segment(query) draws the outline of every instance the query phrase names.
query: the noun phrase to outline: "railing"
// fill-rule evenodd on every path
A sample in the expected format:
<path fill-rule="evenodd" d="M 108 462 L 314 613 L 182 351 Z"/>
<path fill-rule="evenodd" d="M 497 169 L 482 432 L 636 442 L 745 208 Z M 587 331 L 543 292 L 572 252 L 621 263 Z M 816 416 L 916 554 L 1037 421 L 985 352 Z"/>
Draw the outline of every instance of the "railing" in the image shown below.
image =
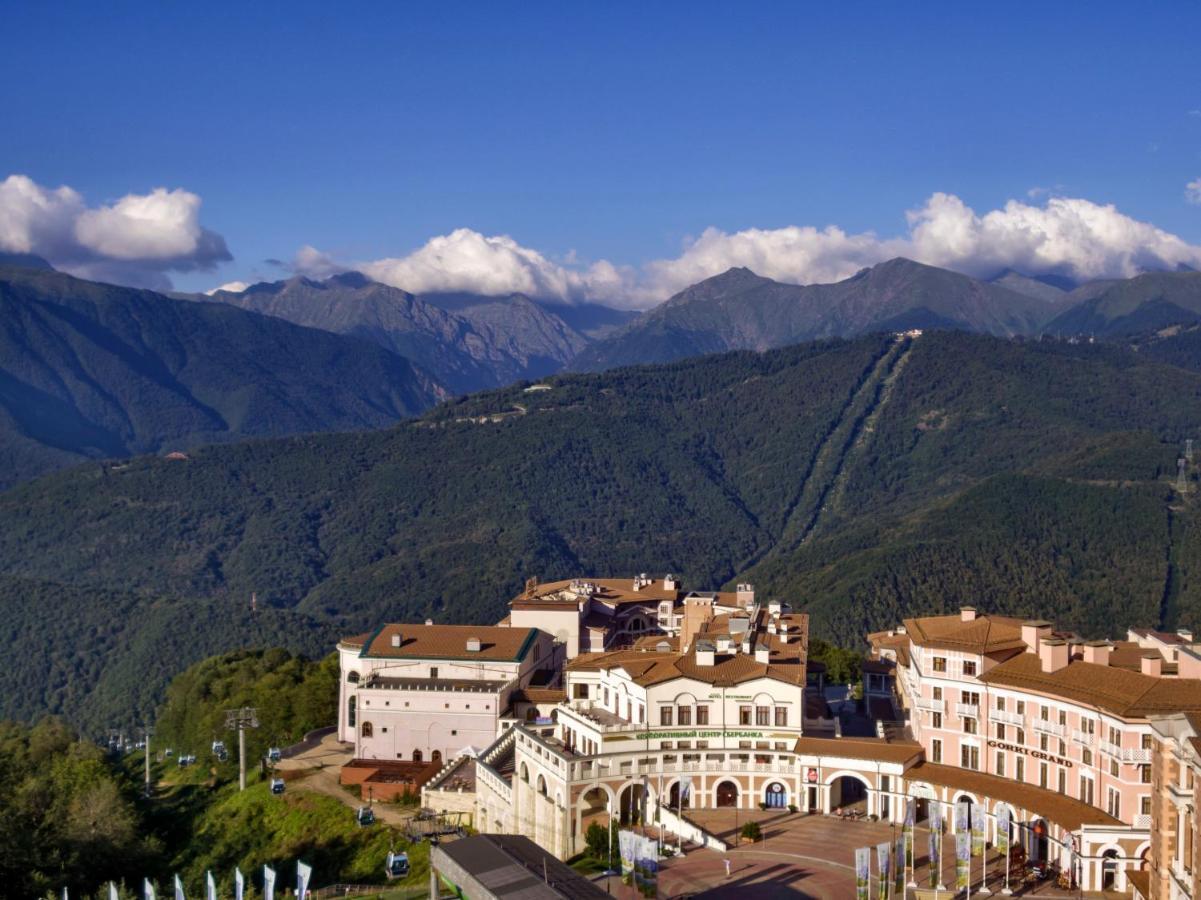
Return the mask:
<path fill-rule="evenodd" d="M 1096 738 L 1095 733 L 1073 730 L 1072 737 L 1073 742 L 1086 746 L 1090 746 L 1095 742 Z"/>
<path fill-rule="evenodd" d="M 1101 741 L 1099 744 L 1099 750 L 1103 753 L 1115 758 L 1121 759 L 1122 748 L 1107 741 Z"/>
<path fill-rule="evenodd" d="M 945 700 L 936 700 L 922 697 L 918 697 L 915 702 L 918 708 L 925 710 L 942 713 L 945 709 Z"/>
<path fill-rule="evenodd" d="M 978 704 L 962 703 L 956 703 L 955 707 L 957 715 L 965 717 L 978 718 L 979 716 L 980 708 Z"/>
<path fill-rule="evenodd" d="M 1133 748 L 1123 748 L 1121 751 L 1121 759 L 1125 762 L 1135 764 L 1150 764 L 1152 753 L 1151 749 Z"/>
<path fill-rule="evenodd" d="M 1033 721 L 1033 726 L 1034 730 L 1043 732 L 1057 736 L 1062 737 L 1066 736 L 1067 730 L 1066 726 L 1050 720 L 1044 720 L 1036 717 Z"/>
<path fill-rule="evenodd" d="M 995 721 L 1012 725 L 1019 727 L 1024 727 L 1025 723 L 1025 717 L 1019 713 L 1003 710 L 992 710 L 990 713 L 990 718 Z"/>
<path fill-rule="evenodd" d="M 1140 829 L 1149 829 L 1151 826 L 1151 814 L 1139 814 L 1134 817 L 1133 823 L 1133 827 Z"/>

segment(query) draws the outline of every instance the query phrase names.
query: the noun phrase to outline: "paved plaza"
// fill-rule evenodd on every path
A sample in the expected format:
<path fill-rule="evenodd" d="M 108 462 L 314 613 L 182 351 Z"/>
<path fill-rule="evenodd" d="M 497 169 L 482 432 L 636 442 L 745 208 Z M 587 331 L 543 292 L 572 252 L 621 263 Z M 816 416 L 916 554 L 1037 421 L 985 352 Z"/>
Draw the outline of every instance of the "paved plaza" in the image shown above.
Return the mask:
<path fill-rule="evenodd" d="M 777 898 L 815 898 L 838 900 L 854 896 L 854 849 L 896 839 L 898 826 L 862 820 L 844 820 L 831 816 L 795 814 L 769 811 L 705 810 L 692 812 L 689 818 L 731 843 L 735 829 L 751 819 L 759 822 L 765 839 L 753 844 L 745 844 L 726 853 L 694 849 L 681 859 L 667 859 L 660 873 L 659 897 L 703 897 L 707 900 Z M 930 884 L 927 853 L 928 831 L 918 828 L 916 840 L 916 883 L 924 889 Z M 1063 892 L 1046 883 L 1035 886 L 1009 885 L 1018 897 L 1080 897 L 1079 891 Z M 1004 884 L 1002 859 L 990 847 L 987 858 L 987 887 L 998 897 Z M 942 865 L 943 885 L 955 884 L 954 840 L 950 834 L 943 837 Z M 983 873 L 980 858 L 972 859 L 972 895 L 977 895 Z M 611 891 L 617 897 L 634 898 L 637 892 L 612 878 Z M 875 859 L 873 850 L 872 897 L 876 897 Z M 947 889 L 938 895 L 949 900 L 956 892 Z M 725 860 L 730 861 L 730 876 L 725 876 Z M 1088 893 L 1087 897 L 1123 896 Z M 906 897 L 917 897 L 913 890 L 906 891 Z"/>

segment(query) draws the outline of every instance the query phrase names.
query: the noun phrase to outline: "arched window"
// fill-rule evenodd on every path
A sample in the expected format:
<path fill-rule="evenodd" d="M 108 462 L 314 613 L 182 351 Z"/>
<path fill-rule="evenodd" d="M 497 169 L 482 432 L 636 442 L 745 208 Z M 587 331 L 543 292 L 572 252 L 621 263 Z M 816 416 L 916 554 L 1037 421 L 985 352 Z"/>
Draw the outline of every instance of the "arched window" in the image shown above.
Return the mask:
<path fill-rule="evenodd" d="M 368 721 L 364 721 L 361 726 L 361 736 L 364 738 L 369 738 L 373 737 L 373 728 L 372 723 Z"/>
<path fill-rule="evenodd" d="M 348 698 L 348 724 L 352 729 L 356 724 L 356 697 L 352 696 Z"/>
<path fill-rule="evenodd" d="M 347 675 L 347 682 L 357 684 L 360 680 L 360 673 L 356 671 L 350 671 Z"/>
<path fill-rule="evenodd" d="M 423 761 L 423 752 L 419 749 L 414 749 L 412 757 L 414 762 L 419 762 Z"/>

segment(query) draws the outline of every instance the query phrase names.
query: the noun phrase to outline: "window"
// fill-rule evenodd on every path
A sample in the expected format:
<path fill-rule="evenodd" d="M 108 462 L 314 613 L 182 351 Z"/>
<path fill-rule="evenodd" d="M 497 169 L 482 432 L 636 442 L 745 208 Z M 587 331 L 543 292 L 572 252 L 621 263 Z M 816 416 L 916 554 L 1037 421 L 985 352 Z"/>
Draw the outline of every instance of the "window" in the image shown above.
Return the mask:
<path fill-rule="evenodd" d="M 1025 758 L 1019 755 L 1015 757 L 1015 779 L 1020 782 L 1025 782 Z"/>
<path fill-rule="evenodd" d="M 691 749 L 691 741 L 679 741 L 677 744 L 677 748 L 681 750 Z"/>
<path fill-rule="evenodd" d="M 1043 788 L 1048 788 L 1048 765 L 1045 761 L 1039 764 L 1039 786 Z"/>
<path fill-rule="evenodd" d="M 1081 757 L 1082 764 L 1086 766 L 1092 766 L 1093 764 L 1092 751 L 1087 748 L 1082 748 Z"/>
<path fill-rule="evenodd" d="M 777 727 L 787 727 L 788 723 L 788 710 L 786 707 L 778 706 L 774 710 L 774 725 Z"/>
<path fill-rule="evenodd" d="M 977 719 L 969 717 L 963 717 L 963 729 L 965 733 L 972 734 L 977 734 Z"/>
<path fill-rule="evenodd" d="M 1004 723 L 997 723 L 996 728 L 996 738 L 1000 741 L 1005 741 L 1006 737 L 1006 727 Z"/>
<path fill-rule="evenodd" d="M 573 691 L 572 693 L 573 699 L 587 699 L 589 695 L 588 691 L 589 685 L 577 683 L 573 685 Z"/>
<path fill-rule="evenodd" d="M 1058 744 L 1058 755 L 1061 757 L 1067 757 L 1066 743 L 1063 739 L 1059 739 Z"/>
<path fill-rule="evenodd" d="M 692 723 L 692 711 L 691 707 L 685 706 L 679 706 L 677 709 L 677 721 L 680 726 L 690 726 Z"/>
<path fill-rule="evenodd" d="M 696 708 L 696 725 L 709 725 L 709 707 L 706 705 L 698 705 Z"/>
<path fill-rule="evenodd" d="M 1140 811 L 1142 815 L 1151 815 L 1152 809 L 1152 803 L 1150 795 L 1145 795 L 1140 798 Z"/>
<path fill-rule="evenodd" d="M 1108 739 L 1109 743 L 1119 746 L 1121 745 L 1121 735 L 1118 729 L 1112 726 L 1108 726 Z"/>
<path fill-rule="evenodd" d="M 1003 751 L 997 751 L 995 759 L 995 774 L 1001 777 L 1005 777 L 1006 772 L 1005 759 L 1005 755 Z"/>
<path fill-rule="evenodd" d="M 1062 726 L 1066 727 L 1067 721 L 1067 714 L 1065 710 L 1060 710 L 1058 714 L 1058 724 Z"/>
<path fill-rule="evenodd" d="M 943 714 L 934 710 L 931 714 L 931 724 L 933 728 L 940 729 L 943 727 Z"/>
<path fill-rule="evenodd" d="M 996 710 L 999 711 L 1004 712 L 1006 708 L 1005 698 L 997 695 L 996 700 Z"/>
<path fill-rule="evenodd" d="M 741 725 L 752 725 L 752 706 L 739 706 L 739 721 Z"/>
<path fill-rule="evenodd" d="M 975 770 L 979 768 L 979 747 L 974 745 L 961 744 L 961 766 L 966 769 L 970 769 Z"/>
<path fill-rule="evenodd" d="M 696 743 L 696 749 L 707 749 L 709 746 L 709 742 L 706 740 L 697 740 Z"/>
<path fill-rule="evenodd" d="M 755 724 L 761 726 L 766 726 L 770 725 L 770 717 L 771 711 L 770 707 L 764 706 L 756 706 L 755 711 L 755 715 L 756 719 Z"/>
<path fill-rule="evenodd" d="M 1082 776 L 1080 780 L 1080 800 L 1090 806 L 1094 804 L 1094 783 L 1092 779 L 1087 777 Z"/>
<path fill-rule="evenodd" d="M 1049 751 L 1049 736 L 1045 733 L 1040 733 L 1039 738 L 1039 749 L 1044 752 Z"/>
<path fill-rule="evenodd" d="M 639 725 L 645 723 L 645 709 L 643 705 L 639 704 L 637 708 L 637 717 Z"/>
<path fill-rule="evenodd" d="M 980 696 L 978 692 L 972 691 L 961 691 L 962 703 L 975 706 L 980 706 Z"/>
<path fill-rule="evenodd" d="M 1120 773 L 1120 767 L 1118 761 L 1115 759 L 1111 759 L 1110 764 L 1110 774 L 1114 777 L 1119 777 Z"/>
<path fill-rule="evenodd" d="M 669 741 L 660 741 L 660 750 L 668 750 L 673 749 L 673 742 Z"/>
<path fill-rule="evenodd" d="M 974 677 L 977 673 L 977 662 L 970 660 L 966 660 L 963 664 L 963 675 L 969 677 Z"/>
<path fill-rule="evenodd" d="M 673 726 L 673 709 L 669 706 L 664 706 L 660 708 L 660 726 Z"/>
<path fill-rule="evenodd" d="M 1140 783 L 1147 784 L 1151 783 L 1151 765 L 1139 765 L 1139 777 Z"/>
<path fill-rule="evenodd" d="M 1066 795 L 1067 791 L 1067 784 L 1066 769 L 1060 767 L 1057 771 L 1057 789 L 1060 794 Z"/>
<path fill-rule="evenodd" d="M 1083 719 L 1081 722 L 1081 731 L 1083 732 L 1091 738 L 1096 734 L 1096 721 L 1091 719 Z"/>
<path fill-rule="evenodd" d="M 936 701 L 941 701 L 943 698 L 943 693 L 942 688 L 938 686 L 934 686 L 932 689 L 932 699 Z"/>
<path fill-rule="evenodd" d="M 943 673 L 947 672 L 947 661 L 945 657 L 934 657 L 932 661 L 932 668 L 934 672 Z"/>
<path fill-rule="evenodd" d="M 1026 742 L 1024 729 L 1019 727 L 1020 728 L 1015 728 L 1015 742 L 1019 745 L 1025 745 Z"/>
<path fill-rule="evenodd" d="M 361 736 L 365 738 L 369 738 L 373 737 L 373 726 L 371 722 L 364 721 L 361 726 Z"/>
<path fill-rule="evenodd" d="M 438 667 L 431 667 L 429 671 L 429 676 L 432 680 L 438 678 L 438 674 L 439 670 Z"/>
<path fill-rule="evenodd" d="M 1153 736 L 1150 734 L 1143 734 L 1141 737 L 1141 745 L 1142 749 L 1149 750 L 1153 749 Z"/>
<path fill-rule="evenodd" d="M 602 698 L 604 707 L 608 708 L 609 704 L 609 689 L 606 687 L 604 687 L 602 693 Z"/>
<path fill-rule="evenodd" d="M 938 739 L 933 739 L 931 746 L 931 758 L 933 763 L 942 763 L 942 741 Z"/>
<path fill-rule="evenodd" d="M 1109 814 L 1115 818 L 1120 819 L 1120 793 L 1117 789 L 1110 787 L 1108 791 L 1107 807 L 1106 809 Z"/>
<path fill-rule="evenodd" d="M 1021 700 L 1017 700 L 1015 703 L 1017 715 L 1021 716 L 1025 716 L 1025 701 Z"/>

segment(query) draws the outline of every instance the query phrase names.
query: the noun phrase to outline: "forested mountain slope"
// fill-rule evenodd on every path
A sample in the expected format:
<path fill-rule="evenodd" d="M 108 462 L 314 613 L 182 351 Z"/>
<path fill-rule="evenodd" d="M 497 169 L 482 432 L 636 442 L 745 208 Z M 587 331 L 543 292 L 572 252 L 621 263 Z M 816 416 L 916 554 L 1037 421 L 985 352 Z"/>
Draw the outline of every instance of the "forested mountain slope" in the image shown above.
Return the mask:
<path fill-rule="evenodd" d="M 215 613 L 183 619 L 202 631 L 208 652 L 258 643 L 264 621 L 290 647 L 304 647 L 389 620 L 489 621 L 500 617 L 525 578 L 672 571 L 698 589 L 747 578 L 762 592 L 811 611 L 815 635 L 850 644 L 905 615 L 974 603 L 980 607 L 1049 617 L 1091 635 L 1119 634 L 1128 624 L 1201 627 L 1201 544 L 1192 494 L 1174 491 L 1175 459 L 1201 417 L 1201 375 L 1110 346 L 1011 341 L 946 331 L 900 342 L 888 336 L 802 345 L 762 354 L 745 352 L 552 380 L 553 390 L 531 394 L 515 388 L 467 397 L 385 431 L 314 436 L 208 447 L 180 465 L 148 457 L 120 469 L 85 465 L 0 494 L 0 567 L 12 577 L 68 585 L 80 604 L 119 604 L 130 624 L 125 644 L 154 646 L 138 634 L 146 610 L 169 622 L 168 602 Z M 63 648 L 69 624 L 28 623 L 32 611 L 13 624 L 4 654 L 27 653 L 27 672 Z M 99 661 L 85 641 L 74 664 L 100 678 L 123 662 L 119 652 Z M 30 709 L 28 680 L 5 703 Z M 258 592 L 259 612 L 247 612 L 250 592 Z"/>
<path fill-rule="evenodd" d="M 427 409 L 446 392 L 407 361 L 368 343 L 216 304 L 200 305 L 150 292 L 84 281 L 47 269 L 0 267 L 0 486 L 88 458 L 112 458 L 259 436 L 378 427 Z"/>

